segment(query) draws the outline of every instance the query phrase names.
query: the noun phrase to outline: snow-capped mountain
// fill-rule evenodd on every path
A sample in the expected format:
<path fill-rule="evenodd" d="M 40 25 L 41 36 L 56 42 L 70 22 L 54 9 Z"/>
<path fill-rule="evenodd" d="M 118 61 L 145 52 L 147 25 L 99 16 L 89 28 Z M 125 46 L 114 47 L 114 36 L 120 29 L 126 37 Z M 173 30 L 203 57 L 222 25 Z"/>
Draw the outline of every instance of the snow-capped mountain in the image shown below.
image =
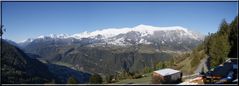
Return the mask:
<path fill-rule="evenodd" d="M 20 43 L 21 44 L 26 44 L 31 43 L 35 41 L 45 41 L 54 40 L 54 42 L 65 42 L 62 44 L 73 44 L 77 43 L 92 44 L 106 44 L 104 43 L 110 44 L 123 46 L 122 45 L 142 44 L 163 44 L 175 42 L 179 44 L 187 42 L 198 41 L 199 41 L 203 40 L 204 36 L 202 34 L 193 32 L 187 29 L 180 26 L 164 27 L 157 27 L 146 25 L 140 25 L 130 28 L 113 28 L 98 30 L 91 32 L 86 32 L 86 31 L 81 33 L 70 35 L 66 34 L 62 34 L 56 35 L 58 34 L 53 34 L 46 36 L 40 36 L 36 38 L 27 39 L 27 40 Z"/>

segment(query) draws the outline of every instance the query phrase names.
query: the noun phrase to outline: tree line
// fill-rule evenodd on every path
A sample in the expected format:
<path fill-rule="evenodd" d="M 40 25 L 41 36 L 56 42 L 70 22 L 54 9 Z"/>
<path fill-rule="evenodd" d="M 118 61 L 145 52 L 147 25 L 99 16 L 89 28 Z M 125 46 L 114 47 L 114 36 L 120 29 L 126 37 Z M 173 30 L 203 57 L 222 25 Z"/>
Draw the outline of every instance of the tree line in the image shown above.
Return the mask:
<path fill-rule="evenodd" d="M 238 50 L 237 52 L 238 44 L 238 15 L 231 23 L 227 23 L 225 20 L 225 18 L 221 23 L 219 29 L 216 33 L 209 33 L 209 34 L 205 39 L 204 44 L 204 48 L 211 61 L 210 60 L 210 65 L 212 66 L 216 66 L 224 62 L 228 58 L 237 58 L 238 56 Z"/>

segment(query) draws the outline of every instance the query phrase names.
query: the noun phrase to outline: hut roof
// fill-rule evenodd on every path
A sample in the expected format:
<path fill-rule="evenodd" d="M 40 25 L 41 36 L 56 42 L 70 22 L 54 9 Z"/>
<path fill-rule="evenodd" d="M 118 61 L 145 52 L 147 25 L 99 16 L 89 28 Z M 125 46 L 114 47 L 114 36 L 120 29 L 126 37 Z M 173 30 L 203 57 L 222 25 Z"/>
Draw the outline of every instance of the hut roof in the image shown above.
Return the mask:
<path fill-rule="evenodd" d="M 174 74 L 180 72 L 180 71 L 168 68 L 164 68 L 166 69 L 160 69 L 162 70 L 153 71 L 163 76 Z"/>

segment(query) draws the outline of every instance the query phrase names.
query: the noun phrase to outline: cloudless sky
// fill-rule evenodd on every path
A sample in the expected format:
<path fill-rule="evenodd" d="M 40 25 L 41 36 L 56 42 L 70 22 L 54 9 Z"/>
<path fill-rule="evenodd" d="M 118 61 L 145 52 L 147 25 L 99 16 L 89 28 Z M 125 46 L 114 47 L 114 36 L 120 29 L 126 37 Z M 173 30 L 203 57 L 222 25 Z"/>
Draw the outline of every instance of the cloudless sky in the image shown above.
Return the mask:
<path fill-rule="evenodd" d="M 134 27 L 140 24 L 162 27 L 173 26 L 181 26 L 190 30 L 200 32 L 206 35 L 209 32 L 216 32 L 218 29 L 220 23 L 224 18 L 227 22 L 231 22 L 237 14 L 238 16 L 237 7 L 238 9 L 237 2 L 3 2 L 2 14 L 3 24 L 8 31 L 4 34 L 4 38 L 12 40 L 18 42 L 24 40 L 28 38 L 34 38 L 40 35 L 59 34 L 63 33 L 68 34 L 72 34 L 79 33 L 85 31 L 91 32 L 100 29 L 113 28 Z"/>

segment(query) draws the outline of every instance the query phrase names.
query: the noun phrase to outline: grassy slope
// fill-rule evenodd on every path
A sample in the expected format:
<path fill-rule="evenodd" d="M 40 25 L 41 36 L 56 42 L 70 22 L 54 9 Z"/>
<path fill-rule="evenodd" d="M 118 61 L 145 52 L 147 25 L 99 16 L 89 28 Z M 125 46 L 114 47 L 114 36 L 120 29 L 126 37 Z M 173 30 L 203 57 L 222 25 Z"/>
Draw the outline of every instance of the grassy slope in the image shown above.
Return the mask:
<path fill-rule="evenodd" d="M 194 70 L 196 70 L 197 66 L 199 65 L 201 60 L 205 57 L 207 56 L 205 55 L 203 50 L 199 51 L 196 52 L 199 54 L 195 54 L 198 56 L 196 57 L 193 55 L 192 54 L 184 59 L 184 60 L 177 62 L 176 61 L 177 65 L 178 66 L 175 66 L 171 67 L 171 68 L 179 70 L 183 72 L 183 75 L 189 75 L 193 74 Z M 192 66 L 191 62 L 193 61 L 194 60 L 194 62 L 192 62 L 196 65 L 194 66 Z M 198 58 L 200 59 L 196 60 L 196 63 L 195 60 L 193 58 Z"/>
<path fill-rule="evenodd" d="M 191 67 L 191 62 L 193 59 L 191 56 L 191 55 L 188 57 L 187 57 L 181 61 L 179 62 L 175 62 L 177 63 L 176 66 L 169 67 L 171 68 L 182 71 L 183 72 L 183 76 L 188 75 L 194 74 L 193 73 L 196 68 L 198 64 L 194 67 Z M 142 78 L 136 79 L 128 79 L 122 80 L 118 82 L 112 84 L 150 84 L 151 82 L 152 77 L 151 76 L 152 73 L 147 73 L 149 74 L 144 74 L 147 76 Z M 199 53 L 203 54 L 202 50 L 201 52 L 200 50 Z M 199 61 L 202 59 L 201 57 Z"/>
<path fill-rule="evenodd" d="M 120 82 L 112 83 L 113 84 L 150 84 L 151 82 L 151 73 L 147 73 L 149 74 L 144 74 L 147 76 L 142 78 L 136 79 L 127 79 L 119 81 Z"/>

